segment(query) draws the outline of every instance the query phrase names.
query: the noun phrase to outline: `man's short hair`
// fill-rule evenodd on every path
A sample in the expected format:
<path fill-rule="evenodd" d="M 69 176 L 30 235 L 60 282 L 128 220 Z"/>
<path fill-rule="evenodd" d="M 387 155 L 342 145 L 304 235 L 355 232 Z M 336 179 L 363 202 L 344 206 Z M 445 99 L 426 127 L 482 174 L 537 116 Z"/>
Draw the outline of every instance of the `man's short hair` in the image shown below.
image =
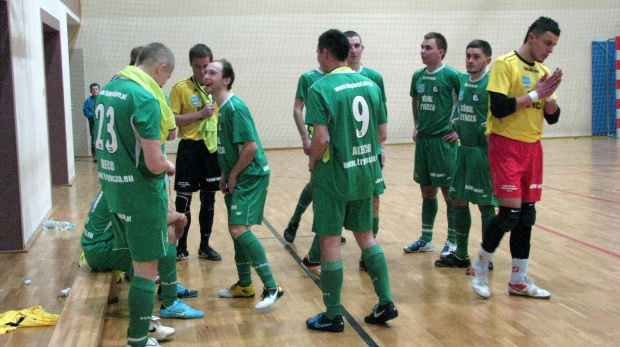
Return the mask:
<path fill-rule="evenodd" d="M 167 64 L 169 69 L 174 69 L 175 61 L 174 55 L 170 49 L 164 44 L 155 42 L 156 43 L 151 43 L 143 47 L 138 56 L 136 63 L 136 65 L 142 65 L 152 67 L 156 66 L 160 64 Z"/>
<path fill-rule="evenodd" d="M 213 61 L 213 54 L 211 49 L 207 46 L 203 44 L 196 44 L 190 49 L 189 54 L 189 58 L 190 64 L 191 64 L 194 58 L 203 58 L 208 57 L 210 61 Z"/>
<path fill-rule="evenodd" d="M 235 79 L 235 76 L 233 68 L 230 62 L 229 62 L 225 59 L 218 60 L 222 66 L 222 78 L 230 78 L 230 82 L 227 86 L 227 90 L 231 90 L 232 88 L 233 83 Z"/>
<path fill-rule="evenodd" d="M 321 34 L 318 40 L 318 46 L 319 50 L 325 49 L 337 60 L 342 62 L 346 60 L 348 56 L 350 48 L 349 42 L 347 37 L 340 31 L 336 29 L 331 29 Z"/>
<path fill-rule="evenodd" d="M 423 38 L 427 40 L 431 39 L 435 39 L 436 44 L 438 49 L 443 49 L 444 53 L 441 58 L 443 60 L 444 57 L 447 52 L 448 45 L 446 40 L 444 36 L 440 33 L 434 32 L 428 32 Z"/>
<path fill-rule="evenodd" d="M 358 37 L 360 39 L 360 43 L 362 43 L 362 39 L 360 35 L 357 32 L 353 31 L 346 31 L 343 33 L 347 38 Z"/>
<path fill-rule="evenodd" d="M 133 66 L 135 64 L 141 50 L 142 50 L 143 46 L 137 46 L 132 49 L 130 53 L 130 60 L 129 65 Z"/>
<path fill-rule="evenodd" d="M 97 83 L 91 83 L 89 87 L 89 90 L 93 88 L 95 86 L 100 88 L 100 85 Z"/>
<path fill-rule="evenodd" d="M 492 49 L 490 45 L 487 41 L 478 39 L 472 41 L 467 45 L 466 49 L 473 48 L 477 48 L 481 49 L 484 54 L 488 57 L 492 57 Z"/>
<path fill-rule="evenodd" d="M 560 35 L 560 31 L 558 23 L 552 19 L 548 17 L 541 16 L 530 26 L 528 30 L 523 43 L 526 43 L 528 39 L 529 33 L 533 33 L 536 37 L 540 37 L 543 34 L 548 31 L 554 34 L 559 37 Z"/>

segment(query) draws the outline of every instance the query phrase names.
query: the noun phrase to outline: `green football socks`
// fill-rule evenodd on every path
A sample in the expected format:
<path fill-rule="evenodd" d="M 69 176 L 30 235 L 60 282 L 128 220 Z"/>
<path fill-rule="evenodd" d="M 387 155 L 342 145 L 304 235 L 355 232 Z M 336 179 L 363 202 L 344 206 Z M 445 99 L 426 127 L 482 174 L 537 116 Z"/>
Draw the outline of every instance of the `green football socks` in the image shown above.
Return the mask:
<path fill-rule="evenodd" d="M 341 259 L 336 261 L 323 261 L 321 265 L 321 284 L 323 295 L 323 299 L 326 309 L 327 318 L 332 319 L 341 314 L 341 304 L 340 300 L 343 281 L 343 263 Z"/>

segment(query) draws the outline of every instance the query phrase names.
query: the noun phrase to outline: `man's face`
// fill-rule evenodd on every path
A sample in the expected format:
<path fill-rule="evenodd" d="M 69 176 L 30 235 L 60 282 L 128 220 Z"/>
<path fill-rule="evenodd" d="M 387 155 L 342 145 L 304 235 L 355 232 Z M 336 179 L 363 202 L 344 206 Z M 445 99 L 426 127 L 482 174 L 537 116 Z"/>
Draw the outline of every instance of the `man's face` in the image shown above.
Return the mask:
<path fill-rule="evenodd" d="M 421 45 L 421 56 L 422 62 L 426 65 L 435 65 L 440 64 L 442 59 L 442 55 L 445 53 L 443 49 L 438 49 L 435 38 L 429 39 L 424 39 Z"/>
<path fill-rule="evenodd" d="M 471 74 L 475 74 L 485 70 L 489 62 L 488 59 L 484 53 L 481 48 L 471 47 L 466 49 L 466 68 L 467 72 Z"/>
<path fill-rule="evenodd" d="M 202 79 L 204 84 L 204 88 L 207 93 L 212 94 L 226 87 L 223 82 L 222 71 L 222 66 L 220 62 L 214 62 L 209 64 L 206 68 L 206 72 L 203 79 Z"/>
<path fill-rule="evenodd" d="M 201 58 L 193 58 L 191 62 L 191 66 L 193 71 L 193 76 L 196 81 L 201 81 L 206 73 L 207 66 L 211 63 L 211 60 L 207 57 L 203 57 Z"/>
<path fill-rule="evenodd" d="M 100 87 L 98 86 L 92 86 L 90 89 L 91 94 L 93 97 L 97 97 L 99 93 L 100 89 Z"/>
<path fill-rule="evenodd" d="M 546 59 L 553 51 L 553 49 L 557 44 L 559 37 L 551 32 L 547 31 L 537 37 L 531 32 L 528 36 L 528 40 L 531 44 L 531 55 L 534 60 L 538 62 L 543 63 Z"/>
<path fill-rule="evenodd" d="M 352 37 L 349 37 L 348 39 L 350 46 L 349 54 L 347 60 L 348 65 L 358 64 L 360 61 L 364 50 L 364 46 L 362 45 L 360 37 L 356 36 Z"/>

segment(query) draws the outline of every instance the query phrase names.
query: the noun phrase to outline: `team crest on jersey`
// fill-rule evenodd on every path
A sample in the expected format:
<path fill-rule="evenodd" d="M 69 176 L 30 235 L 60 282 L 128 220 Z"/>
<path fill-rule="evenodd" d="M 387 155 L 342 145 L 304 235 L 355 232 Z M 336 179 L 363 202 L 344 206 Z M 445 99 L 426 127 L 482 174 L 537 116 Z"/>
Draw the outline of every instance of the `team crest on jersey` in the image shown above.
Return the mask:
<path fill-rule="evenodd" d="M 433 92 L 437 93 L 439 90 L 440 89 L 436 86 L 433 86 Z"/>
<path fill-rule="evenodd" d="M 479 98 L 479 94 L 473 94 L 473 101 L 477 101 L 475 102 L 479 101 L 480 97 Z"/>
<path fill-rule="evenodd" d="M 190 98 L 190 102 L 195 106 L 198 106 L 200 103 L 200 98 L 197 96 L 193 96 Z"/>
<path fill-rule="evenodd" d="M 531 81 L 529 77 L 530 76 L 523 76 L 522 81 L 525 88 L 528 89 L 531 87 Z"/>
<path fill-rule="evenodd" d="M 418 89 L 418 93 L 423 93 L 425 89 L 425 84 L 418 84 L 417 91 Z"/>
<path fill-rule="evenodd" d="M 460 91 L 459 94 L 459 101 L 462 101 L 464 98 L 464 91 Z"/>

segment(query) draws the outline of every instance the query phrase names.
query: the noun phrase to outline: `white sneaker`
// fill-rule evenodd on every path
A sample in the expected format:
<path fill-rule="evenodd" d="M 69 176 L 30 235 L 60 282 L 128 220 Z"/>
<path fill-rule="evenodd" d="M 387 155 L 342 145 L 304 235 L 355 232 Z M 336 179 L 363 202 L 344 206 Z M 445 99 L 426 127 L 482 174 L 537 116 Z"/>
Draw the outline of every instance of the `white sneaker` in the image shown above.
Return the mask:
<path fill-rule="evenodd" d="M 508 288 L 509 294 L 514 295 L 523 296 L 542 299 L 548 299 L 552 295 L 548 291 L 538 288 L 529 277 L 526 276 L 524 282 L 518 283 L 508 283 Z"/>
<path fill-rule="evenodd" d="M 263 309 L 269 307 L 274 304 L 276 300 L 280 298 L 284 293 L 282 288 L 278 285 L 276 285 L 276 288 L 269 289 L 265 287 L 262 294 L 262 299 L 256 304 L 255 309 Z"/>
<path fill-rule="evenodd" d="M 403 251 L 406 253 L 428 252 L 432 252 L 434 249 L 434 245 L 432 241 L 431 242 L 427 242 L 420 240 L 415 241 L 415 242 L 408 246 L 404 247 Z"/>
<path fill-rule="evenodd" d="M 167 327 L 160 324 L 160 318 L 156 316 L 152 316 L 149 329 L 148 336 L 158 340 L 162 340 L 167 338 L 175 334 L 175 329 L 171 327 Z"/>
<path fill-rule="evenodd" d="M 145 347 L 161 347 L 161 346 L 156 339 L 152 338 L 153 337 L 148 337 L 147 340 Z M 127 344 L 125 347 L 131 347 L 131 346 Z"/>
<path fill-rule="evenodd" d="M 488 271 L 487 269 L 483 269 L 478 266 L 478 261 L 477 259 L 473 261 L 470 267 L 470 271 L 471 281 L 472 287 L 476 293 L 483 298 L 488 298 L 491 296 L 487 278 Z"/>
<path fill-rule="evenodd" d="M 456 252 L 456 244 L 451 243 L 450 241 L 446 241 L 445 245 L 440 255 L 440 259 L 443 258 L 447 257 L 450 253 L 452 253 Z"/>

